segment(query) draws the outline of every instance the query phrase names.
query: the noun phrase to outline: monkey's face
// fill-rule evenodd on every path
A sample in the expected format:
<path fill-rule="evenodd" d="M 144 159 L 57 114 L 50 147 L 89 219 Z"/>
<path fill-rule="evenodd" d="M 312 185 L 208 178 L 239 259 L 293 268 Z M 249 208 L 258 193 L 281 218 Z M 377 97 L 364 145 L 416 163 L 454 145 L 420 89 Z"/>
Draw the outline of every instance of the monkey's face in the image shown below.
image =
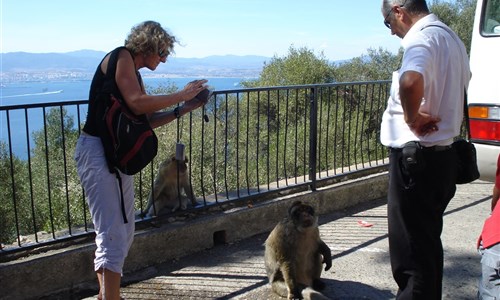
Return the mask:
<path fill-rule="evenodd" d="M 305 229 L 317 225 L 317 219 L 314 212 L 314 208 L 312 206 L 304 204 L 293 205 L 290 211 L 290 216 L 294 223 L 297 228 L 301 228 Z"/>
<path fill-rule="evenodd" d="M 176 160 L 177 166 L 180 173 L 185 173 L 187 170 L 187 163 L 186 165 L 187 159 L 184 160 L 186 161 L 180 161 Z"/>
<path fill-rule="evenodd" d="M 188 160 L 186 157 L 184 161 L 182 161 L 176 160 L 175 156 L 173 156 L 168 160 L 164 161 L 164 167 L 162 168 L 168 169 L 168 172 L 173 174 L 177 172 L 177 170 L 180 174 L 184 174 L 187 170 L 187 164 Z"/>

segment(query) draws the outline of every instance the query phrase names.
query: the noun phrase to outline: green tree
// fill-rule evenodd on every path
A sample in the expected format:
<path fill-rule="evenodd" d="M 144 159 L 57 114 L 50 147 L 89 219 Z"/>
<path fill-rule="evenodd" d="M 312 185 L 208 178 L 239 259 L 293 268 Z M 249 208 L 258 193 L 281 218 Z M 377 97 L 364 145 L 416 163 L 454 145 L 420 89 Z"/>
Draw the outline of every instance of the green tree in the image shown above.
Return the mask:
<path fill-rule="evenodd" d="M 45 115 L 46 122 L 44 128 L 33 133 L 34 143 L 35 144 L 31 163 L 31 168 L 33 175 L 33 188 L 36 204 L 35 218 L 39 228 L 50 232 L 54 229 L 63 228 L 70 228 L 75 224 L 83 224 L 84 206 L 81 202 L 81 197 L 69 197 L 69 192 L 78 189 L 79 185 L 76 174 L 76 169 L 73 158 L 78 132 L 75 126 L 73 117 L 68 113 L 65 107 L 50 109 Z"/>
<path fill-rule="evenodd" d="M 380 48 L 377 50 L 371 48 L 367 50 L 368 53 L 352 59 L 346 62 L 340 63 L 335 66 L 334 69 L 335 78 L 337 82 L 373 81 L 374 80 L 386 80 L 390 79 L 393 72 L 399 68 L 403 53 L 402 47 L 397 54 L 393 54 L 387 50 Z"/>
<path fill-rule="evenodd" d="M 269 63 L 265 63 L 262 72 L 257 80 L 244 82 L 242 84 L 246 87 L 255 87 L 278 86 L 295 85 L 312 84 L 329 83 L 333 81 L 333 76 L 330 64 L 322 52 L 317 57 L 312 50 L 305 47 L 296 49 L 293 45 L 289 47 L 287 56 L 283 57 L 274 56 Z"/>
<path fill-rule="evenodd" d="M 29 197 L 28 187 L 26 183 L 26 163 L 14 156 L 11 160 L 6 142 L 0 141 L 0 221 L 0 243 L 4 243 L 9 244 L 13 242 L 17 236 L 18 230 L 20 234 L 26 234 L 32 227 L 30 221 L 31 217 L 30 215 L 31 211 Z M 10 176 L 14 173 L 14 179 Z"/>
<path fill-rule="evenodd" d="M 460 0 L 452 1 L 434 0 L 430 5 L 429 9 L 453 30 L 454 30 L 464 43 L 468 53 L 470 53 L 470 49 L 476 4 L 477 0 Z"/>
<path fill-rule="evenodd" d="M 241 83 L 246 87 L 262 87 L 279 86 L 302 85 L 330 83 L 334 81 L 334 70 L 331 65 L 322 52 L 317 55 L 311 50 L 305 47 L 296 49 L 293 45 L 289 47 L 287 56 L 282 57 L 274 56 L 269 63 L 265 64 L 261 73 L 258 79 L 252 81 L 248 81 Z M 262 98 L 275 99 L 279 100 L 266 101 L 254 98 L 249 100 L 249 111 L 255 111 L 268 121 L 268 126 L 271 131 L 288 121 L 293 123 L 297 117 L 302 115 L 307 109 L 308 100 L 302 101 L 309 98 L 307 89 L 299 89 L 293 97 L 282 91 L 276 90 L 272 91 L 267 95 L 262 94 Z M 287 103 L 290 110 L 285 113 L 283 110 L 283 105 L 280 109 L 280 103 Z M 285 120 L 286 116 L 290 119 Z"/>

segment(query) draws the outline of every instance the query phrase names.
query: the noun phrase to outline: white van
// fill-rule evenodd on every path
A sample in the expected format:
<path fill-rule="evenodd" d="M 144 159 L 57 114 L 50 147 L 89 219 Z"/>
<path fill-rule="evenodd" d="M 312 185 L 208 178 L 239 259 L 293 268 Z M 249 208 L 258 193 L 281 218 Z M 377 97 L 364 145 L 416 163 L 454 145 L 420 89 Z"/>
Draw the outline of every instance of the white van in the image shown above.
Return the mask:
<path fill-rule="evenodd" d="M 473 28 L 470 56 L 470 63 L 472 75 L 468 91 L 468 98 L 471 135 L 471 139 L 476 145 L 478 164 L 482 180 L 494 181 L 498 156 L 500 152 L 500 0 L 477 0 L 477 4 Z"/>

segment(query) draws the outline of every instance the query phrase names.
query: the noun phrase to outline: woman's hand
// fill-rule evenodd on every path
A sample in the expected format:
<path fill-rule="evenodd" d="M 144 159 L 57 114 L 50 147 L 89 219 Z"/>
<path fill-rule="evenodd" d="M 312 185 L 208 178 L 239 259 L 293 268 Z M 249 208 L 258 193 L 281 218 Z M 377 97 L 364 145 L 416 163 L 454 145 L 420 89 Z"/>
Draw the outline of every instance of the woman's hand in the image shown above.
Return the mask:
<path fill-rule="evenodd" d="M 203 79 L 201 80 L 195 80 L 188 83 L 180 92 L 182 100 L 183 101 L 187 101 L 191 100 L 206 87 L 207 80 Z"/>
<path fill-rule="evenodd" d="M 209 93 L 208 89 L 203 90 L 205 91 L 200 92 L 198 97 L 194 97 L 190 100 L 185 102 L 183 105 L 183 111 L 189 112 L 204 105 L 208 102 L 209 97 Z"/>

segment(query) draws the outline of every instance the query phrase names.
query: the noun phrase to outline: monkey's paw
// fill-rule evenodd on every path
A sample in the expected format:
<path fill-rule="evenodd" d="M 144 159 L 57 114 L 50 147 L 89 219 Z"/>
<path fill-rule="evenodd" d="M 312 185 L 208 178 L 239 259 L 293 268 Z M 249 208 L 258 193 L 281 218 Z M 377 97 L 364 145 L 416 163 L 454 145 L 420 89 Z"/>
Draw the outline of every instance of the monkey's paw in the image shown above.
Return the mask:
<path fill-rule="evenodd" d="M 306 287 L 301 285 L 302 286 L 296 286 L 291 289 L 288 289 L 288 293 L 287 298 L 289 300 L 294 300 L 303 299 L 302 294 L 302 290 Z"/>

